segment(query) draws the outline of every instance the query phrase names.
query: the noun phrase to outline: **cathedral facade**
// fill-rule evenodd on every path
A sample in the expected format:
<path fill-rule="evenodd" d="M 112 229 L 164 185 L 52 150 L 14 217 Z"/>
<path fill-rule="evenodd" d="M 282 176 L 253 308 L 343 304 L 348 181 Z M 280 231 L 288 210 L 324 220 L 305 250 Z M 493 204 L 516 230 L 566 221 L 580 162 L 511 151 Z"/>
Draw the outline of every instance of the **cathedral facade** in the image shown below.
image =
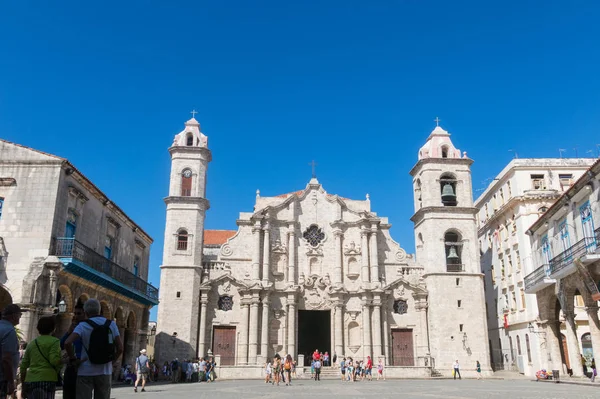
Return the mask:
<path fill-rule="evenodd" d="M 253 211 L 240 213 L 237 232 L 204 232 L 204 218 L 209 205 L 205 197 L 207 166 L 211 159 L 207 137 L 201 132 L 198 122 L 192 118 L 175 138 L 169 150 L 172 160 L 170 191 L 166 199 L 167 211 L 164 253 L 161 276 L 156 346 L 156 357 L 160 361 L 216 355 L 222 376 L 260 377 L 262 365 L 276 354 L 291 354 L 300 364 L 309 365 L 309 355 L 316 349 L 333 355 L 363 359 L 368 356 L 387 365 L 387 376 L 422 377 L 449 373 L 453 362 L 458 359 L 467 375 L 474 370 L 476 360 L 481 362 L 484 373 L 489 372 L 489 356 L 482 275 L 480 271 L 470 173 L 471 160 L 454 147 L 447 132 L 437 126 L 420 151 L 417 164 L 412 170 L 415 198 L 414 228 L 417 247 L 416 259 L 391 238 L 389 221 L 372 210 L 368 195 L 363 199 L 347 199 L 328 193 L 314 176 L 302 190 L 272 197 L 262 196 L 257 192 Z"/>

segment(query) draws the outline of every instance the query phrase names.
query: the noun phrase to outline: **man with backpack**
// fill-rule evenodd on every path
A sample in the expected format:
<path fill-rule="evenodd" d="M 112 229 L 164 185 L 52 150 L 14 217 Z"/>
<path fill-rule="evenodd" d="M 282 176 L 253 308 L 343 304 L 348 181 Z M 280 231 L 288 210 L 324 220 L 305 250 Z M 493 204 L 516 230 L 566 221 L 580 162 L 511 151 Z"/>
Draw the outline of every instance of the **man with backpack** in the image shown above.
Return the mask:
<path fill-rule="evenodd" d="M 136 359 L 135 370 L 136 368 L 136 380 L 134 386 L 134 392 L 137 392 L 137 387 L 141 378 L 142 381 L 142 387 L 141 391 L 145 393 L 145 386 L 149 371 L 149 361 L 146 355 L 146 349 L 142 349 L 140 352 L 140 356 Z"/>
<path fill-rule="evenodd" d="M 116 323 L 107 319 L 100 315 L 101 309 L 100 302 L 96 299 L 88 299 L 83 306 L 87 319 L 77 325 L 75 329 L 65 342 L 65 348 L 69 356 L 69 360 L 73 363 L 77 361 L 74 351 L 73 344 L 76 340 L 81 338 L 83 349 L 77 378 L 76 395 L 77 399 L 102 399 L 110 399 L 112 371 L 113 363 L 119 358 L 123 351 L 123 346 Z"/>

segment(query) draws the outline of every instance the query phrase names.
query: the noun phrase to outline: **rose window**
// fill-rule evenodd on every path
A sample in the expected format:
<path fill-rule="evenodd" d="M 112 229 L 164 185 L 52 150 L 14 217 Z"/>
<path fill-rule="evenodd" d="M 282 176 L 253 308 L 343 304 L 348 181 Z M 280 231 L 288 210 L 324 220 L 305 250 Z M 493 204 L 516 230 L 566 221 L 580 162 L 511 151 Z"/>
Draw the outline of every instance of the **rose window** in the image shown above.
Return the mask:
<path fill-rule="evenodd" d="M 228 311 L 232 310 L 233 304 L 233 298 L 230 296 L 221 296 L 218 301 L 218 309 L 224 311 Z"/>
<path fill-rule="evenodd" d="M 311 225 L 303 234 L 303 238 L 313 247 L 317 247 L 325 238 L 325 233 L 316 225 Z"/>
<path fill-rule="evenodd" d="M 396 300 L 394 303 L 393 307 L 394 313 L 400 314 L 404 314 L 407 313 L 408 308 L 407 301 L 403 300 Z"/>

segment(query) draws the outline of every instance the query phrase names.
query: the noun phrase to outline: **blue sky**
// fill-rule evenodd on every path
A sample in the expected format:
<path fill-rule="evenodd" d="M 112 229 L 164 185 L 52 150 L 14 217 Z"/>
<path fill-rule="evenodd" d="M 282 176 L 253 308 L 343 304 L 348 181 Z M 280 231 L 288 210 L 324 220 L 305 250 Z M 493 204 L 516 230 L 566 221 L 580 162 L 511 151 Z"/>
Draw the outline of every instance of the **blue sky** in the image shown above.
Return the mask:
<path fill-rule="evenodd" d="M 485 187 L 482 181 L 497 174 L 513 156 L 508 150 L 515 149 L 521 157 L 557 157 L 559 148 L 567 148 L 566 156 L 584 155 L 600 143 L 597 127 L 600 107 L 599 3 L 595 2 L 532 1 L 504 2 L 461 1 L 216 1 L 37 2 L 24 0 L 0 4 L 0 137 L 68 158 L 155 238 L 151 258 L 150 281 L 157 286 L 162 255 L 163 231 L 170 162 L 167 148 L 195 108 L 213 154 L 206 193 L 211 203 L 206 228 L 233 229 L 239 212 L 252 210 L 256 188 L 265 196 L 303 189 L 310 177 L 309 161 L 318 161 L 317 176 L 328 192 L 361 199 L 369 192 L 374 212 L 391 219 L 393 237 L 411 253 L 414 249 L 410 217 L 413 212 L 410 171 L 419 149 L 435 125 L 433 119 L 439 115 L 443 127 L 451 132 L 455 145 L 474 159 L 473 180 L 475 190 Z"/>

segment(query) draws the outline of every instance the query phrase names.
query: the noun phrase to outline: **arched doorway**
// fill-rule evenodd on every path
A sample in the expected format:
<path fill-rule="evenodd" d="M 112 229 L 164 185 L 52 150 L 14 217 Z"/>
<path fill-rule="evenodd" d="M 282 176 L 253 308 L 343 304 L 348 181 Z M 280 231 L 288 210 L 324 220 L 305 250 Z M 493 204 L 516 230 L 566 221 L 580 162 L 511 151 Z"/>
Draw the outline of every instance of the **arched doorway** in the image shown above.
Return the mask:
<path fill-rule="evenodd" d="M 2 286 L 0 286 L 0 310 L 2 310 L 8 305 L 13 303 L 12 298 L 12 297 L 8 291 Z"/>
<path fill-rule="evenodd" d="M 124 350 L 122 364 L 133 364 L 136 356 L 134 352 L 135 348 L 136 328 L 136 319 L 134 311 L 130 311 L 126 323 L 126 325 L 123 336 L 123 344 Z"/>
<path fill-rule="evenodd" d="M 593 348 L 591 339 L 591 335 L 588 331 L 588 333 L 586 333 L 581 336 L 582 350 L 582 355 L 587 359 L 585 360 L 590 359 L 590 360 L 594 357 L 593 354 Z"/>

